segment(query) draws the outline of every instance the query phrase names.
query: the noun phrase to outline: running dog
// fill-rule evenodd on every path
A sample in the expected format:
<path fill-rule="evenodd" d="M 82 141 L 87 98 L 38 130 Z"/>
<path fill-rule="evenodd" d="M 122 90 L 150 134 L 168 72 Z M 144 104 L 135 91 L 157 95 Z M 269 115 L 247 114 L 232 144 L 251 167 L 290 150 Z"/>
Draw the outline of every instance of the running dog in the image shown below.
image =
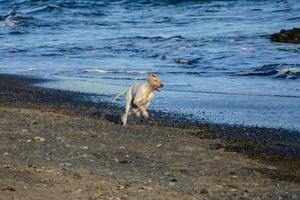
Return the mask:
<path fill-rule="evenodd" d="M 143 83 L 135 83 L 130 86 L 128 90 L 124 92 L 117 95 L 114 99 L 115 102 L 121 96 L 126 94 L 126 103 L 125 112 L 122 117 L 122 122 L 123 126 L 127 126 L 127 120 L 129 115 L 133 113 L 135 113 L 139 118 L 141 114 L 142 114 L 144 118 L 149 118 L 149 115 L 146 109 L 147 109 L 154 97 L 154 91 L 161 91 L 163 87 L 163 85 L 160 80 L 158 76 L 153 73 L 149 73 L 147 77 L 147 82 Z"/>

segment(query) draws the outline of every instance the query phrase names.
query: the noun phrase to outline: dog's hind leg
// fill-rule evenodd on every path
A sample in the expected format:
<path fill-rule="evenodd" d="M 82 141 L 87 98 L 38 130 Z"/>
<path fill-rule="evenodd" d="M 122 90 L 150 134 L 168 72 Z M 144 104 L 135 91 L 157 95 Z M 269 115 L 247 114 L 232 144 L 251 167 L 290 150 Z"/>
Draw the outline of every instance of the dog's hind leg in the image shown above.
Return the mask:
<path fill-rule="evenodd" d="M 126 101 L 125 112 L 123 116 L 122 117 L 122 122 L 123 126 L 127 126 L 127 123 L 128 117 L 131 113 L 132 97 L 128 92 L 126 96 Z"/>
<path fill-rule="evenodd" d="M 122 122 L 123 126 L 127 126 L 127 123 L 128 117 L 130 114 L 130 108 L 131 108 L 130 104 L 126 103 L 125 112 L 122 117 Z"/>

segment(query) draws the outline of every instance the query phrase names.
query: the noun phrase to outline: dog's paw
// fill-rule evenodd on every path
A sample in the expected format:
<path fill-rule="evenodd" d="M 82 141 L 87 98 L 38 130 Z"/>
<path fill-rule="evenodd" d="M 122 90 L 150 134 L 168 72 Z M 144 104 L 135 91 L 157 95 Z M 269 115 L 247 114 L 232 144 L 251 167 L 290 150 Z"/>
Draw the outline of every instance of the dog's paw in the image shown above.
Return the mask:
<path fill-rule="evenodd" d="M 143 113 L 144 118 L 148 119 L 149 117 L 149 116 L 148 112 L 144 112 L 146 113 Z"/>
<path fill-rule="evenodd" d="M 135 112 L 135 115 L 138 117 L 142 116 L 141 115 L 141 113 L 142 112 L 139 111 Z"/>

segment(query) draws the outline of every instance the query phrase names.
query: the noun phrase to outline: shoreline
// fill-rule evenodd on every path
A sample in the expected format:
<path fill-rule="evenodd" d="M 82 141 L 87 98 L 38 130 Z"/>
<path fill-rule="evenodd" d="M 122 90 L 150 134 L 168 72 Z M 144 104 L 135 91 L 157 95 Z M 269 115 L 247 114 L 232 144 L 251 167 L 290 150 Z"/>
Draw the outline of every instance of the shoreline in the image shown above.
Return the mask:
<path fill-rule="evenodd" d="M 83 101 L 87 94 L 36 87 L 33 84 L 44 80 L 23 76 L 0 74 L 0 85 L 1 121 L 0 130 L 4 131 L 0 155 L 4 158 L 1 166 L 11 165 L 8 169 L 27 166 L 26 170 L 31 170 L 33 166 L 38 166 L 42 163 L 47 167 L 57 168 L 75 171 L 71 176 L 73 177 L 75 173 L 83 174 L 87 172 L 81 171 L 76 167 L 90 169 L 107 182 L 108 190 L 116 186 L 115 180 L 122 182 L 132 180 L 127 177 L 126 170 L 122 172 L 124 166 L 129 165 L 139 171 L 140 177 L 135 180 L 139 183 L 145 182 L 147 176 L 153 176 L 154 181 L 145 185 L 153 188 L 149 191 L 163 192 L 165 199 L 171 199 L 172 195 L 166 191 L 171 190 L 176 194 L 184 195 L 188 198 L 193 196 L 197 197 L 221 199 L 222 192 L 237 198 L 241 196 L 239 187 L 245 183 L 239 182 L 238 186 L 229 189 L 223 176 L 222 167 L 229 170 L 227 166 L 218 166 L 213 170 L 209 167 L 200 169 L 198 162 L 205 166 L 213 161 L 206 162 L 212 154 L 219 159 L 214 159 L 214 163 L 225 163 L 229 165 L 234 165 L 230 176 L 238 176 L 234 182 L 242 178 L 259 178 L 261 185 L 279 182 L 287 187 L 280 188 L 279 193 L 270 194 L 270 199 L 277 197 L 281 191 L 299 186 L 300 182 L 300 147 L 299 143 L 300 137 L 299 132 L 265 128 L 229 126 L 231 125 L 195 124 L 184 121 L 180 124 L 181 119 L 172 118 L 172 115 L 157 112 L 153 112 L 154 116 L 148 121 L 132 119 L 128 128 L 123 128 L 119 122 L 120 108 L 112 104 L 105 102 L 96 103 Z M 111 162 L 113 174 L 125 174 L 127 178 L 120 178 L 105 179 L 106 175 L 94 169 L 94 164 L 86 161 L 73 161 L 77 167 L 60 165 L 65 158 L 61 155 L 54 156 L 53 160 L 59 157 L 56 161 L 42 161 L 38 155 L 34 160 L 22 159 L 23 154 L 7 159 L 5 153 L 12 154 L 21 150 L 13 146 L 18 142 L 10 137 L 28 137 L 22 130 L 28 130 L 34 133 L 45 130 L 61 133 L 65 141 L 72 141 L 73 147 L 82 146 L 81 141 L 90 140 L 90 144 L 86 145 L 89 150 L 94 144 L 93 138 L 101 137 L 109 146 L 102 147 L 107 157 L 99 155 L 98 150 L 94 150 L 93 160 L 97 160 L 97 166 L 106 166 L 107 159 L 122 166 L 114 166 Z M 211 170 L 216 172 L 210 176 L 221 176 L 222 191 L 213 191 L 212 187 L 218 184 L 214 182 L 210 185 L 201 185 L 201 191 L 191 191 L 187 188 L 194 184 L 201 171 L 209 174 Z M 161 172 L 173 169 L 181 171 L 177 177 L 176 173 L 166 182 L 159 179 L 160 176 L 169 177 Z M 19 131 L 10 130 L 8 117 L 19 112 L 21 113 L 17 122 L 12 125 Z M 245 168 L 254 167 L 255 175 L 239 173 L 238 164 L 237 159 Z M 67 152 L 50 139 L 51 134 L 41 136 L 50 140 L 50 146 L 54 144 L 56 151 Z M 148 174 L 147 170 L 150 165 L 146 158 L 151 156 L 155 171 L 154 175 Z M 8 188 L 0 192 L 7 196 L 17 194 L 20 189 L 16 188 L 15 192 Z M 128 150 L 130 157 L 114 149 L 117 145 Z M 138 194 L 134 194 L 136 184 L 133 189 L 126 194 L 129 198 L 138 199 Z M 5 167 L 0 170 L 0 179 L 6 180 L 8 176 L 4 173 Z M 250 197 L 259 196 L 257 188 L 250 186 L 253 190 Z M 21 149 L 26 153 L 32 150 L 24 144 Z M 299 193 L 296 189 L 292 189 L 290 199 Z M 275 190 L 270 186 L 264 186 L 265 192 Z M 73 196 L 75 191 L 64 194 L 68 197 Z M 197 151 L 202 151 L 201 158 L 197 158 Z M 171 155 L 178 154 L 180 159 L 176 160 Z M 52 120 L 59 124 L 58 127 L 53 127 Z M 41 150 L 49 153 L 47 145 Z M 70 150 L 70 154 L 77 155 L 77 151 Z M 72 135 L 73 134 L 82 140 L 78 142 Z M 111 154 L 115 154 L 117 158 L 108 158 Z M 104 199 L 114 194 L 108 192 Z M 28 124 L 24 123 L 30 119 L 34 121 Z M 154 142 L 155 146 L 150 148 L 150 142 Z M 145 144 L 145 148 L 135 141 Z M 10 179 L 19 185 L 18 180 Z M 125 191 L 127 186 L 123 187 L 121 193 Z M 162 146 L 161 152 L 155 152 Z M 92 177 L 86 176 L 87 182 Z M 125 143 L 120 140 L 115 138 L 122 138 Z M 68 173 L 63 177 L 68 179 Z M 74 129 L 74 133 L 67 132 Z M 42 117 L 35 119 L 36 115 Z M 191 162 L 190 168 L 186 168 Z M 136 167 L 133 163 L 139 163 Z M 133 159 L 131 154 L 136 155 Z M 34 125 L 36 121 L 38 128 Z M 177 169 L 177 165 L 182 167 Z M 63 197 L 59 195 L 55 198 Z"/>
<path fill-rule="evenodd" d="M 36 86 L 36 84 L 44 82 L 53 81 L 36 77 L 24 76 L 20 75 L 4 74 L 0 73 L 1 81 L 8 82 L 11 78 L 16 82 L 9 83 L 10 89 L 12 89 L 11 94 L 14 94 L 14 85 L 10 84 L 17 84 L 17 86 L 25 90 L 21 94 L 19 99 L 16 99 L 16 103 L 29 104 L 54 107 L 53 106 L 64 108 L 73 111 L 75 115 L 79 114 L 98 119 L 105 119 L 116 124 L 121 124 L 120 118 L 119 118 L 123 111 L 123 107 L 118 104 L 101 100 L 101 95 L 89 93 L 85 93 L 74 91 L 62 90 Z M 275 128 L 252 126 L 248 126 L 225 124 L 226 123 L 219 124 L 208 122 L 196 122 L 189 119 L 186 116 L 178 114 L 152 110 L 149 109 L 150 117 L 149 121 L 130 116 L 129 126 L 139 125 L 152 126 L 162 126 L 180 128 L 204 129 L 211 130 L 213 133 L 206 135 L 199 133 L 198 137 L 212 139 L 220 139 L 233 142 L 248 142 L 250 141 L 259 144 L 263 144 L 269 142 L 300 142 L 300 131 L 281 128 Z M 94 113 L 85 112 L 81 110 L 76 110 L 77 105 L 80 105 L 88 107 L 94 107 L 97 109 Z M 89 99 L 96 95 L 100 98 L 97 103 Z M 299 147 L 295 153 L 300 155 L 300 144 Z M 28 91 L 33 91 L 33 95 L 28 95 Z M 286 156 L 290 153 L 284 152 Z M 41 94 L 46 95 L 44 98 Z M 108 115 L 105 117 L 101 115 Z"/>
<path fill-rule="evenodd" d="M 246 93 L 222 92 L 218 91 L 214 92 L 203 91 L 175 90 L 171 86 L 165 89 L 163 93 L 158 93 L 150 108 L 166 113 L 173 113 L 174 116 L 178 115 L 180 119 L 185 118 L 190 122 L 203 124 L 207 123 L 212 124 L 219 124 L 244 127 L 261 127 L 279 129 L 293 130 L 300 131 L 299 122 L 296 108 L 298 106 L 297 102 L 298 96 L 282 95 L 278 95 L 270 93 L 260 94 L 250 90 L 246 96 Z M 100 100 L 111 102 L 112 97 L 127 89 L 125 85 L 130 84 L 130 81 L 122 84 L 116 82 L 116 84 L 109 82 L 105 83 L 100 77 L 99 83 L 93 82 L 93 78 L 89 79 L 67 80 L 54 79 L 53 81 L 36 84 L 42 87 L 70 91 L 75 91 L 92 94 L 95 93 L 95 97 L 91 97 L 91 101 L 96 102 Z M 225 85 L 223 89 L 227 90 Z"/>

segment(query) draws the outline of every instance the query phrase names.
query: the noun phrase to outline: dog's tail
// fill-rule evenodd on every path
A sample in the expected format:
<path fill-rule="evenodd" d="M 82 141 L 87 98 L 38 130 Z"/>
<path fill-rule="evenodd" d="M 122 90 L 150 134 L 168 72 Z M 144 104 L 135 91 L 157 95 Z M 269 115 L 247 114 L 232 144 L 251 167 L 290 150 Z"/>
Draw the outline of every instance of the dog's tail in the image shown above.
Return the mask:
<path fill-rule="evenodd" d="M 116 96 L 115 97 L 113 100 L 114 102 L 118 99 L 120 99 L 118 98 L 126 94 L 128 92 L 126 91 L 124 92 L 123 92 L 119 94 Z"/>

